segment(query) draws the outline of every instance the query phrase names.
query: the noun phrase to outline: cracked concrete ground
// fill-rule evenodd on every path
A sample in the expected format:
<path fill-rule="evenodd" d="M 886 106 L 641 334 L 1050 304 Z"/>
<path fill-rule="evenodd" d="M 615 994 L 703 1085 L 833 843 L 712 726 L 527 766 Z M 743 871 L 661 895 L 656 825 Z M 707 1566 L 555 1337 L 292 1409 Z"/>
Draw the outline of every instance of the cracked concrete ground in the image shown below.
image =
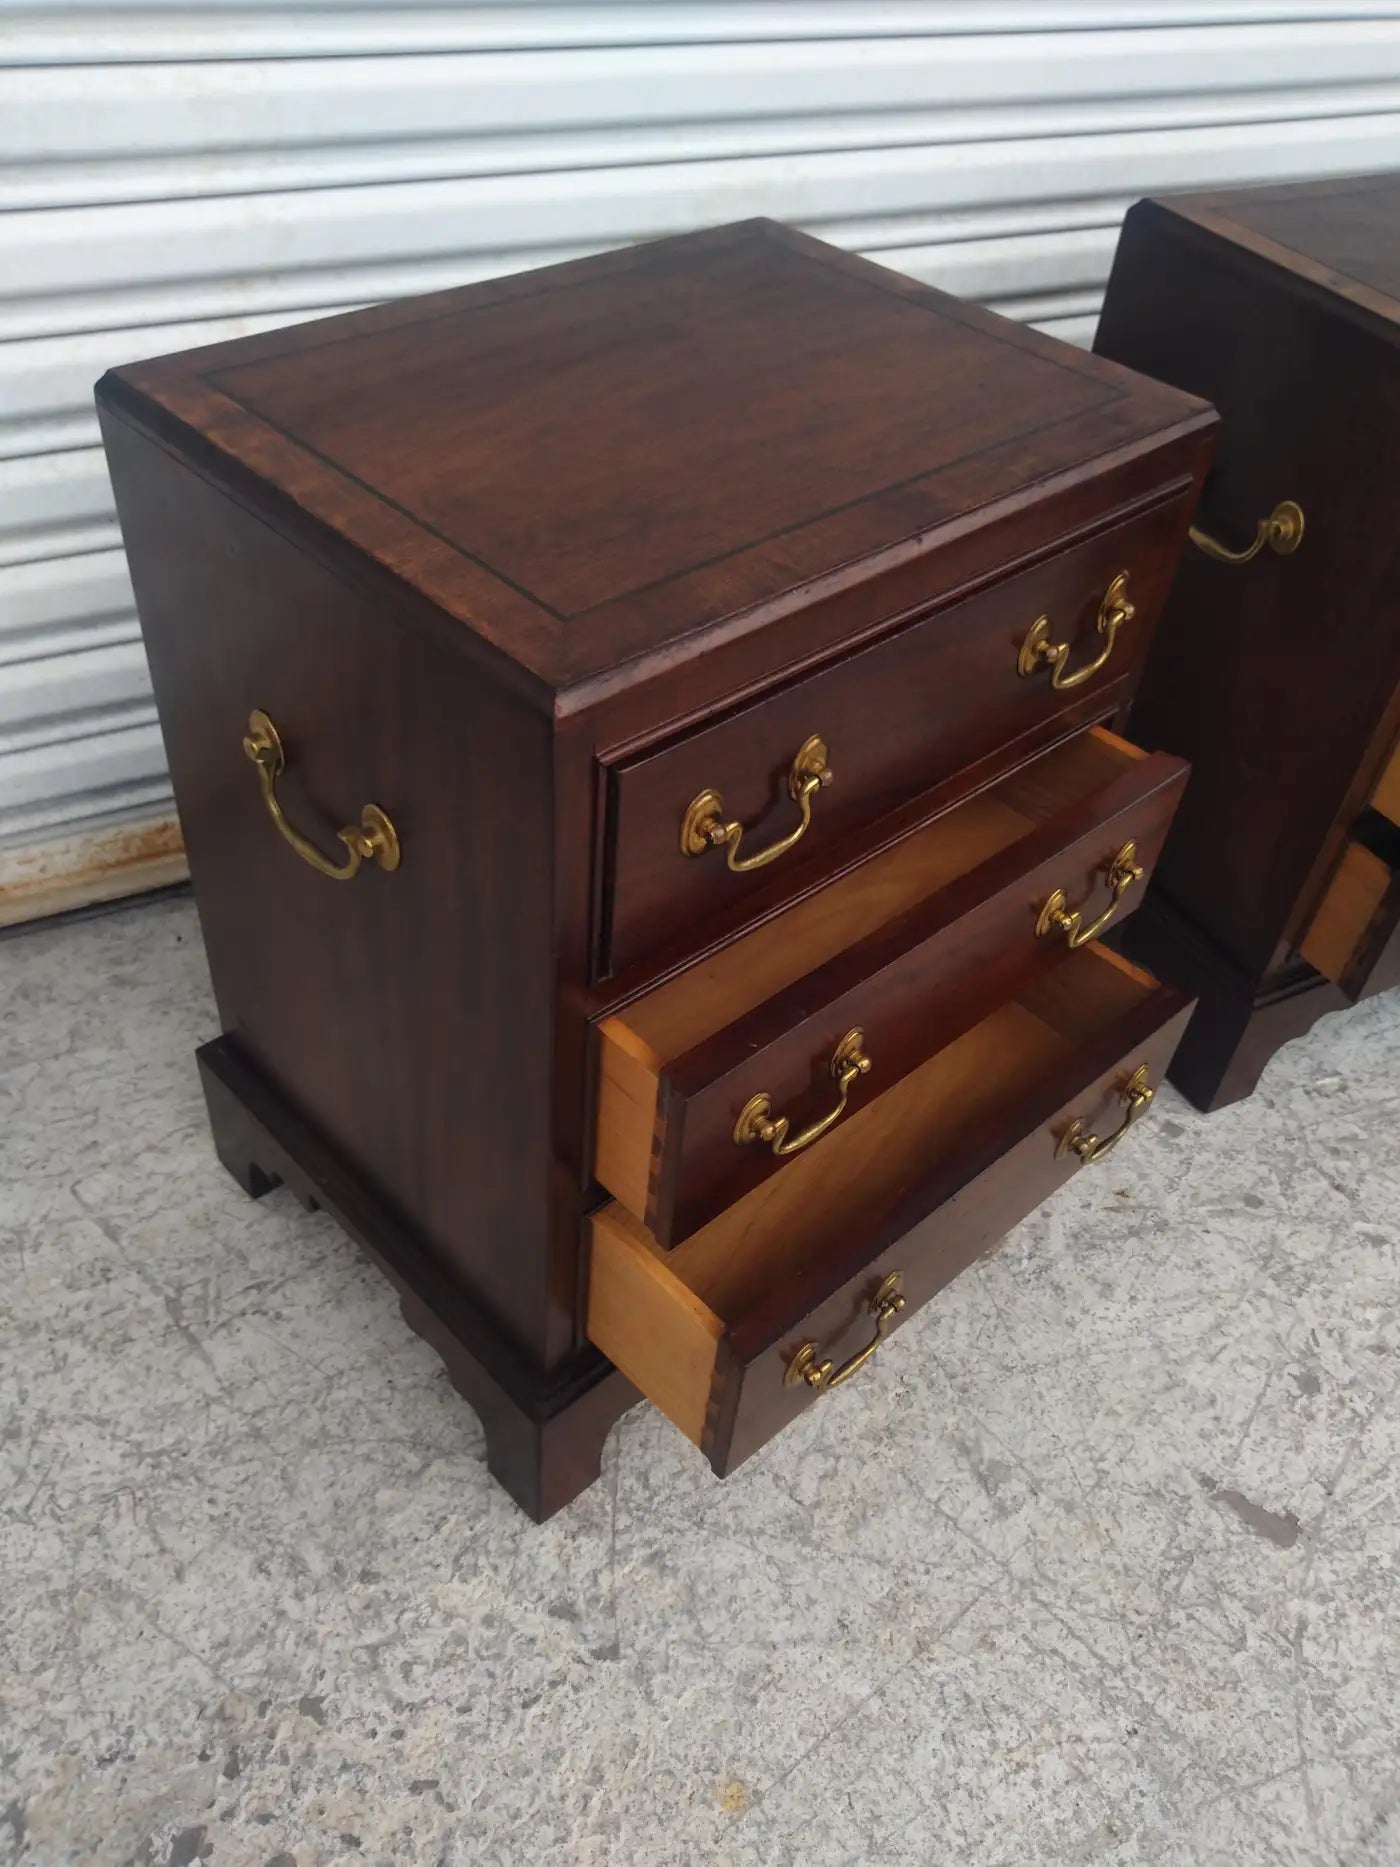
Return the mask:
<path fill-rule="evenodd" d="M 630 1413 L 610 1440 L 602 1483 L 545 1527 L 532 1527 L 486 1475 L 479 1429 L 379 1279 L 328 1221 L 280 1193 L 249 1203 L 213 1160 L 190 1052 L 216 1028 L 192 905 L 171 897 L 0 941 L 0 1861 L 112 1867 L 507 1864 L 511 1867 L 1146 1864 L 1156 1867 L 1370 1867 L 1400 1861 L 1400 1500 L 1400 993 L 1327 1020 L 1276 1059 L 1253 1100 L 1206 1120 L 1166 1093 L 1150 1122 L 901 1331 L 886 1353 L 726 1484 L 650 1409 Z"/>

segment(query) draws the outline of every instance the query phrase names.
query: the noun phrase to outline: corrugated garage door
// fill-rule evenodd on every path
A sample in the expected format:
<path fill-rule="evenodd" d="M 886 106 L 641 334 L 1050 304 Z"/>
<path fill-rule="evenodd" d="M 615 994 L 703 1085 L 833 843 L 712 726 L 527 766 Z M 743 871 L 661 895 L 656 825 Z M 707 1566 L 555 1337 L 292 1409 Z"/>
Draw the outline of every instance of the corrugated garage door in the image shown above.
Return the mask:
<path fill-rule="evenodd" d="M 1081 342 L 1089 338 L 1123 210 L 1144 191 L 1400 166 L 1400 5 L 1137 4 L 788 0 L 422 6 L 242 3 L 121 5 L 0 6 L 0 920 L 167 879 L 179 872 L 178 836 L 89 395 L 106 365 L 646 237 L 763 212 Z"/>

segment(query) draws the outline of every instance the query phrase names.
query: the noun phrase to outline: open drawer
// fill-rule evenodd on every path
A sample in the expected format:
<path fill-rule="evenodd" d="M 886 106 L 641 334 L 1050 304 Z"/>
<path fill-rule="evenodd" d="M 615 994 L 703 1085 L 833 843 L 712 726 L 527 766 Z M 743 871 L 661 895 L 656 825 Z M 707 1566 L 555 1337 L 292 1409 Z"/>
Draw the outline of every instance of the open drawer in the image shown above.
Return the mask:
<path fill-rule="evenodd" d="M 1379 790 L 1371 808 L 1357 822 L 1300 947 L 1301 956 L 1354 1001 L 1400 983 L 1400 826 L 1379 808 L 1383 798 L 1400 815 L 1400 788 L 1390 795 Z"/>
<path fill-rule="evenodd" d="M 1391 824 L 1400 827 L 1400 747 L 1396 747 L 1376 784 L 1371 799 L 1371 807 Z"/>
<path fill-rule="evenodd" d="M 599 1024 L 594 1177 L 666 1247 L 674 1246 L 773 1175 L 828 1149 L 855 1113 L 1100 929 L 1127 916 L 1140 900 L 1181 794 L 1187 767 L 1167 754 L 1150 755 L 1097 728 L 1063 744 L 604 1020 Z"/>
<path fill-rule="evenodd" d="M 1106 1155 L 1148 1109 L 1192 1007 L 1190 1001 L 1102 948 L 1090 946 L 1038 980 L 847 1121 L 825 1151 L 810 1152 L 668 1254 L 626 1210 L 612 1203 L 592 1217 L 588 1336 L 708 1456 L 717 1473 L 725 1475 L 825 1390 L 853 1374 L 883 1337 L 1079 1168 Z"/>

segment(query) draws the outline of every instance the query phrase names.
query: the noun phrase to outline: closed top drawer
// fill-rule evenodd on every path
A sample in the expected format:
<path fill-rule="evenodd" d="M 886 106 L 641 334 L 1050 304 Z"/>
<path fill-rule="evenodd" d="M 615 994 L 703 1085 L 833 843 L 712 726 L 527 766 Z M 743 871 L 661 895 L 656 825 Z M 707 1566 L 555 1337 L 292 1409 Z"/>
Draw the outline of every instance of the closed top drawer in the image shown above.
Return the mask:
<path fill-rule="evenodd" d="M 1131 913 L 1141 899 L 1186 779 L 1183 762 L 1164 754 L 1149 755 L 1097 727 L 1052 750 L 600 1022 L 594 1176 L 669 1248 L 766 1179 L 827 1148 L 852 1115 L 1093 934 Z"/>
<path fill-rule="evenodd" d="M 976 594 L 944 606 L 878 643 L 700 729 L 610 769 L 599 973 L 612 973 L 675 941 L 709 916 L 731 914 L 748 899 L 768 905 L 837 864 L 880 816 L 973 767 L 1010 766 L 1080 722 L 1108 716 L 1126 697 L 1166 593 L 1189 512 L 1180 496 L 1103 530 Z"/>

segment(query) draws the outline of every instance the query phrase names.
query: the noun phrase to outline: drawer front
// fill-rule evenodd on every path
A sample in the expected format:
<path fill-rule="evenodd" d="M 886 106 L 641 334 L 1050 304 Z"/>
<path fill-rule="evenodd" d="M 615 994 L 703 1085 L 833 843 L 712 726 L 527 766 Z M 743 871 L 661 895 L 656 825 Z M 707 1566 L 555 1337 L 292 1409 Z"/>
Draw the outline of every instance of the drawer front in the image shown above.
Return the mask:
<path fill-rule="evenodd" d="M 840 1405 L 824 1391 L 850 1377 L 917 1308 L 1070 1176 L 1126 1138 L 1122 1162 L 1131 1159 L 1128 1129 L 1145 1112 L 1190 1014 L 1189 1000 L 1093 946 L 1078 954 L 860 1114 L 828 1157 L 771 1182 L 669 1255 L 621 1207 L 607 1206 L 591 1220 L 590 1338 L 706 1453 L 722 1477 L 810 1404 Z"/>
<path fill-rule="evenodd" d="M 1375 809 L 1364 814 L 1346 847 L 1300 947 L 1301 956 L 1355 1001 L 1400 983 L 1400 829 Z"/>
<path fill-rule="evenodd" d="M 881 1094 L 1104 926 L 1124 919 L 1138 905 L 1185 783 L 1185 765 L 1166 755 L 1149 756 L 1098 730 L 1089 742 L 1063 747 L 740 941 L 727 955 L 602 1022 L 599 1046 L 595 1176 L 670 1249 L 771 1176 L 789 1169 L 803 1153 L 828 1149 L 849 1113 Z M 907 897 L 899 870 L 930 874 L 928 895 L 827 958 L 824 953 L 843 923 L 860 928 L 863 911 L 885 890 L 896 910 Z M 726 999 L 782 963 L 792 951 L 797 975 L 726 1021 Z M 961 860 L 971 865 L 945 880 L 947 867 Z M 683 1050 L 668 1055 L 667 1026 Z"/>
<path fill-rule="evenodd" d="M 750 897 L 770 902 L 842 859 L 838 845 L 903 803 L 1002 752 L 1006 769 L 1078 722 L 1104 717 L 1126 698 L 1171 578 L 1188 510 L 1180 497 L 1094 536 L 988 589 L 929 615 L 894 636 L 691 734 L 611 769 L 600 973 L 613 973 L 678 939 L 709 915 L 731 914 Z M 1062 645 L 1067 653 L 1058 672 L 1047 652 Z"/>

